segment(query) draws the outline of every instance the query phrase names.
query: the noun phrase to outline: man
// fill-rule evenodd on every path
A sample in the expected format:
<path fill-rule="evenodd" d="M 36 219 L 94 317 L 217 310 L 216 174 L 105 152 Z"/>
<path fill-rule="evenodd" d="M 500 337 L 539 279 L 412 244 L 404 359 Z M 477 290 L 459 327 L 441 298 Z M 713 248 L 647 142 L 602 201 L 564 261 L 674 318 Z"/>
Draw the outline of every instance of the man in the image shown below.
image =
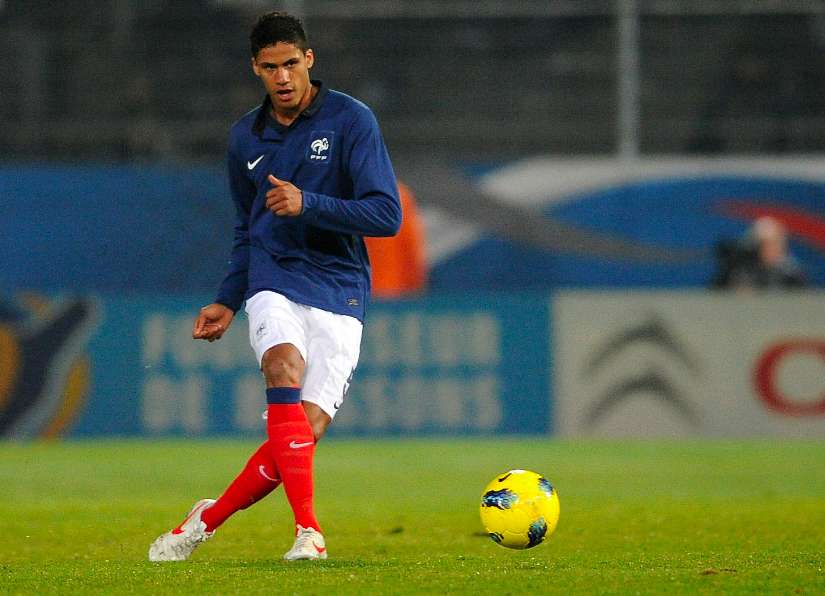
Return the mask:
<path fill-rule="evenodd" d="M 767 290 L 788 290 L 805 288 L 808 284 L 805 274 L 789 251 L 786 227 L 777 219 L 769 216 L 763 216 L 756 220 L 743 240 L 736 242 L 721 242 L 717 249 L 717 256 L 720 262 L 719 270 L 712 283 L 712 287 L 742 291 Z"/>
<path fill-rule="evenodd" d="M 262 105 L 242 117 L 231 129 L 228 153 L 229 180 L 236 211 L 233 247 L 228 271 L 214 303 L 202 308 L 194 324 L 193 339 L 220 340 L 245 300 L 250 340 L 266 382 L 268 438 L 220 498 L 198 500 L 180 525 L 156 539 L 149 551 L 150 561 L 186 560 L 200 543 L 208 539 L 228 517 L 260 500 L 282 483 L 295 516 L 296 536 L 293 547 L 283 556 L 287 560 L 327 558 L 324 536 L 314 513 L 312 466 L 315 446 L 343 402 L 358 359 L 364 310 L 370 291 L 369 268 L 363 236 L 393 236 L 400 228 L 401 212 L 394 173 L 375 118 L 365 105 L 308 77 L 315 59 L 300 21 L 282 12 L 262 15 L 251 32 L 252 70 L 261 79 L 267 94 Z"/>

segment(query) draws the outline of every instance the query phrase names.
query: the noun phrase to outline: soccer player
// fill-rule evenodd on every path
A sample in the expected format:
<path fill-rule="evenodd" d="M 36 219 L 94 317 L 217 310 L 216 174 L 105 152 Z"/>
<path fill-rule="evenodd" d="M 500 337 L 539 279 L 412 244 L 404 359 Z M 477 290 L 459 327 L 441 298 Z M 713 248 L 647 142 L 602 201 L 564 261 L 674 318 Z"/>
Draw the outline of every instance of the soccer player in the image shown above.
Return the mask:
<path fill-rule="evenodd" d="M 287 560 L 327 558 L 325 541 L 313 507 L 313 460 L 315 447 L 343 402 L 359 356 L 363 317 L 370 290 L 369 267 L 363 236 L 392 236 L 400 229 L 401 211 L 395 176 L 376 120 L 368 106 L 309 77 L 315 58 L 300 21 L 284 12 L 270 12 L 260 17 L 251 33 L 252 69 L 267 90 L 264 102 L 231 126 L 227 169 L 236 212 L 233 247 L 228 272 L 213 303 L 201 309 L 193 326 L 193 339 L 220 340 L 245 300 L 249 324 L 249 336 L 266 383 L 268 440 L 253 454 L 241 472 L 218 499 L 197 501 L 181 524 L 155 540 L 148 551 L 151 561 L 186 560 L 199 544 L 212 537 L 219 526 L 236 511 L 247 508 L 282 484 L 295 517 L 296 535 L 293 547 L 283 556 Z"/>

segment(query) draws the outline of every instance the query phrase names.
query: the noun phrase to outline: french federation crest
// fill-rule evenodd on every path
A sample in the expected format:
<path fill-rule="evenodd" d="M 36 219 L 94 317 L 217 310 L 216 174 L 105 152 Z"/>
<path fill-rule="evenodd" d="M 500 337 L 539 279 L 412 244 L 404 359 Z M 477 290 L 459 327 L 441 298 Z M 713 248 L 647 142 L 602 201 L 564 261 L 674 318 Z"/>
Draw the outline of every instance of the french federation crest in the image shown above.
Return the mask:
<path fill-rule="evenodd" d="M 324 164 L 329 162 L 332 153 L 334 141 L 334 131 L 320 131 L 316 130 L 311 132 L 309 144 L 307 151 L 307 159 L 310 163 L 317 164 Z"/>

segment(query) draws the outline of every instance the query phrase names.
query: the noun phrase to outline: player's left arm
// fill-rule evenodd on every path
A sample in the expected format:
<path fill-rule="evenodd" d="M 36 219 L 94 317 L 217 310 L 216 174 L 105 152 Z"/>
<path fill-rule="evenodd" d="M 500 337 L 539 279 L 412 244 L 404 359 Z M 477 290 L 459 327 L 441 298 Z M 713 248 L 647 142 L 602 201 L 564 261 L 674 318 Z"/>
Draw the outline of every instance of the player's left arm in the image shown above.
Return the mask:
<path fill-rule="evenodd" d="M 267 194 L 267 207 L 277 215 L 300 217 L 312 225 L 340 233 L 368 236 L 392 236 L 397 233 L 401 223 L 401 209 L 396 180 L 385 144 L 381 135 L 377 122 L 371 112 L 364 111 L 356 118 L 350 131 L 343 158 L 353 185 L 353 199 L 345 199 L 301 190 L 289 182 L 269 176 L 273 187 Z"/>

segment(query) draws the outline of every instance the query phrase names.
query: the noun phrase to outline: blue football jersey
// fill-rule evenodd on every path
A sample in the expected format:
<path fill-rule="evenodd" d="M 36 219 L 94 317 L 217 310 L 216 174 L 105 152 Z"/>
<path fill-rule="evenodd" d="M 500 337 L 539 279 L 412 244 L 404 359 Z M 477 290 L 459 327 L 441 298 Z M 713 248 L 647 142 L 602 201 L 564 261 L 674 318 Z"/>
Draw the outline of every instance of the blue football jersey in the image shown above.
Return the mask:
<path fill-rule="evenodd" d="M 227 274 L 215 300 L 237 312 L 245 299 L 262 290 L 276 291 L 295 302 L 363 320 L 370 289 L 370 270 L 363 236 L 391 236 L 397 234 L 401 221 L 401 210 L 396 181 L 387 150 L 374 115 L 366 105 L 347 95 L 327 88 L 317 80 L 312 83 L 320 88 L 312 102 L 290 126 L 281 125 L 272 117 L 269 96 L 261 105 L 241 118 L 231 127 L 227 160 L 230 188 L 236 211 L 233 246 Z M 277 216 L 266 208 L 266 192 L 273 187 L 267 177 L 271 174 L 300 188 L 303 196 L 303 211 L 298 217 Z"/>

